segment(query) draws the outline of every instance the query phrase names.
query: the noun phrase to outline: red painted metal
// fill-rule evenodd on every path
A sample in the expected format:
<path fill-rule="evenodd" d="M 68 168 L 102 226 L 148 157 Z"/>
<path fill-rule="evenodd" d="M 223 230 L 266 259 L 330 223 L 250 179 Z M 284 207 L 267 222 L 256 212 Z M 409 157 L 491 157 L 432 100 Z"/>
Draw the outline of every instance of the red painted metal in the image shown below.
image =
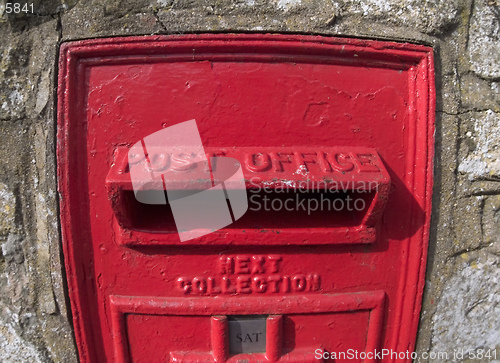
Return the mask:
<path fill-rule="evenodd" d="M 300 148 L 243 147 L 233 148 L 208 148 L 204 149 L 207 155 L 231 157 L 241 161 L 247 179 L 246 185 L 251 195 L 268 191 L 276 196 L 283 195 L 290 196 L 296 188 L 305 192 L 299 194 L 329 192 L 334 197 L 340 197 L 343 190 L 353 191 L 349 198 L 362 198 L 366 207 L 361 211 L 337 212 L 330 206 L 330 213 L 310 213 L 298 211 L 288 212 L 283 208 L 272 216 L 259 210 L 249 210 L 243 218 L 232 225 L 230 229 L 221 230 L 190 241 L 184 241 L 183 245 L 219 244 L 266 245 L 371 243 L 375 241 L 376 233 L 375 227 L 384 209 L 389 191 L 390 177 L 375 149 L 363 147 L 325 148 L 300 147 Z M 158 208 L 145 207 L 138 216 L 133 211 L 142 206 L 137 202 L 131 207 L 134 200 L 133 188 L 128 169 L 128 147 L 118 147 L 106 180 L 110 200 L 119 225 L 115 225 L 117 242 L 128 246 L 177 245 L 179 241 L 172 218 L 164 218 L 167 213 L 159 213 Z M 165 187 L 171 189 L 206 189 L 206 180 L 184 180 L 186 174 L 181 173 L 165 180 Z M 150 184 L 149 189 L 164 189 L 164 183 L 160 180 Z M 256 166 L 252 159 L 257 155 L 270 161 Z M 148 179 L 150 173 L 144 160 L 143 176 Z M 160 149 L 150 154 L 151 159 L 163 154 Z M 151 229 L 159 232 L 151 239 Z M 231 184 L 226 184 L 226 188 L 232 188 Z M 267 233 L 262 233 L 262 229 L 267 229 Z"/>
<path fill-rule="evenodd" d="M 60 57 L 57 152 L 63 246 L 77 342 L 82 362 L 203 362 L 316 361 L 314 352 L 373 352 L 387 349 L 400 354 L 413 351 L 423 289 L 431 204 L 434 115 L 433 61 L 431 48 L 418 45 L 313 36 L 254 34 L 156 36 L 89 40 L 62 44 Z M 267 187 L 275 198 L 283 186 L 333 187 L 335 196 L 363 198 L 367 207 L 359 211 L 287 212 L 248 211 L 239 221 L 217 232 L 180 243 L 166 207 L 151 207 L 134 201 L 125 158 L 129 146 L 164 127 L 195 118 L 207 153 L 240 159 L 249 190 Z M 228 316 L 259 315 L 266 317 L 266 352 L 232 355 L 228 347 Z M 357 358 L 348 361 L 377 362 L 377 357 Z M 183 187 L 184 180 L 171 180 L 171 187 Z M 359 187 L 342 191 L 341 182 Z M 386 362 L 396 361 L 393 355 L 382 358 Z"/>

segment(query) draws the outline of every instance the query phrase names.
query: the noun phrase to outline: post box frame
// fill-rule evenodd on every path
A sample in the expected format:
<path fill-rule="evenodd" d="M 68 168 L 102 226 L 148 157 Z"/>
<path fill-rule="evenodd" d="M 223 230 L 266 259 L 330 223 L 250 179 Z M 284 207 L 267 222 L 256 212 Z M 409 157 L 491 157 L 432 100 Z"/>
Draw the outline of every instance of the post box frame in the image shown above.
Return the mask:
<path fill-rule="evenodd" d="M 74 177 L 73 169 L 83 160 L 77 155 L 86 148 L 84 117 L 84 106 L 85 100 L 80 91 L 85 79 L 88 68 L 95 65 L 158 62 L 168 57 L 169 61 L 194 60 L 255 60 L 270 59 L 274 61 L 331 62 L 335 64 L 358 64 L 375 67 L 400 67 L 404 62 L 412 80 L 409 92 L 414 95 L 409 106 L 410 111 L 409 134 L 418 135 L 410 140 L 408 160 L 416 163 L 408 166 L 408 171 L 421 170 L 410 183 L 417 203 L 424 212 L 420 220 L 415 219 L 410 222 L 418 226 L 414 235 L 403 241 L 406 253 L 402 269 L 406 274 L 399 289 L 396 315 L 397 319 L 388 348 L 401 351 L 413 350 L 419 320 L 427 256 L 431 209 L 435 99 L 433 61 L 432 49 L 426 46 L 403 43 L 317 36 L 258 34 L 195 34 L 191 35 L 153 36 L 84 40 L 62 44 L 59 59 L 57 155 L 63 251 L 76 340 L 78 345 L 81 362 L 100 362 L 99 352 L 103 349 L 97 332 L 101 328 L 97 317 L 98 313 L 93 305 L 96 282 L 92 265 L 85 265 L 82 261 L 91 261 L 92 240 L 88 232 L 80 229 L 89 218 L 82 213 L 86 207 L 85 182 Z M 121 310 L 117 308 L 112 318 L 118 323 Z M 117 306 L 124 306 L 123 299 L 113 298 Z M 417 286 L 413 289 L 406 289 L 407 286 Z M 223 310 L 218 310 L 213 313 L 221 314 Z"/>

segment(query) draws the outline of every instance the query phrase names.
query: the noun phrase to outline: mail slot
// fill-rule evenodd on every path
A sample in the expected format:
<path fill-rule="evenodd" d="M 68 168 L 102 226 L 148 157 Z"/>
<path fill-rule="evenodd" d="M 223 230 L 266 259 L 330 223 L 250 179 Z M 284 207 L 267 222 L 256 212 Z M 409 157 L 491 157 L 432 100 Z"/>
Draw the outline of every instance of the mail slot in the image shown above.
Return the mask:
<path fill-rule="evenodd" d="M 227 244 L 227 239 L 236 237 L 232 244 L 322 244 L 369 243 L 375 241 L 375 226 L 384 208 L 388 196 L 390 177 L 375 149 L 354 147 L 334 148 L 254 148 L 242 147 L 233 150 L 207 148 L 206 155 L 218 155 L 242 160 L 244 174 L 248 177 L 244 186 L 250 190 L 250 201 L 256 204 L 256 208 L 250 208 L 241 219 L 230 226 L 230 230 L 208 234 L 202 239 L 190 240 L 195 244 Z M 118 224 L 117 233 L 122 237 L 118 240 L 125 245 L 151 244 L 151 230 L 157 231 L 156 244 L 178 244 L 175 223 L 167 204 L 159 208 L 138 201 L 134 192 L 128 165 L 128 147 L 120 147 L 115 150 L 114 160 L 106 179 L 109 196 Z M 175 175 L 170 179 L 149 185 L 145 191 L 169 189 L 204 189 L 206 180 L 195 180 L 188 174 Z M 138 179 L 149 178 L 148 162 L 145 157 L 142 162 L 137 163 L 141 173 Z M 151 149 L 151 158 L 167 158 L 161 150 Z M 255 156 L 270 160 L 259 165 L 255 164 Z M 258 205 L 263 201 L 268 201 L 269 206 Z M 302 207 L 292 208 L 294 204 Z"/>
<path fill-rule="evenodd" d="M 62 44 L 60 59 L 58 117 L 58 176 L 63 247 L 76 337 L 81 362 L 220 362 L 411 361 L 416 336 L 424 280 L 431 205 L 434 110 L 432 49 L 421 45 L 315 36 L 256 34 L 200 34 L 194 35 L 117 38 L 80 41 Z M 195 133 L 192 139 L 174 133 L 184 127 Z"/>

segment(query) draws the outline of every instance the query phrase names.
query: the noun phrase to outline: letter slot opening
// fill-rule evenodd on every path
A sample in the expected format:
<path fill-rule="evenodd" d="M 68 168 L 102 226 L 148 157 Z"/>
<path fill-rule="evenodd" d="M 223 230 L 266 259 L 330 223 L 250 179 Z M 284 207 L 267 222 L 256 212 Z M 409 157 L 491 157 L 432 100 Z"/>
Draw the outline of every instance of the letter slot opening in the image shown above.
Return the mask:
<path fill-rule="evenodd" d="M 265 190 L 248 189 L 248 209 L 244 215 L 226 228 L 231 230 L 240 229 L 246 230 L 260 229 L 315 228 L 355 227 L 361 224 L 373 202 L 376 192 L 371 190 L 331 191 L 327 190 L 318 191 L 294 189 L 284 190 Z M 133 191 L 122 191 L 118 198 L 121 204 L 117 206 L 121 225 L 127 229 L 153 233 L 176 233 L 177 231 L 172 210 L 168 201 L 164 204 L 148 204 L 142 203 L 137 200 Z M 200 228 L 210 228 L 210 218 L 200 221 Z M 197 190 L 190 190 L 193 195 Z"/>
<path fill-rule="evenodd" d="M 278 152 L 273 148 L 264 150 L 269 157 L 267 162 L 269 170 L 257 170 L 250 162 L 255 162 L 256 157 L 248 158 L 248 154 L 257 154 L 253 148 L 242 148 L 230 151 L 204 150 L 207 154 L 228 156 L 241 162 L 245 182 L 236 187 L 234 183 L 225 183 L 226 190 L 246 187 L 248 210 L 238 219 L 231 214 L 232 222 L 219 230 L 194 239 L 190 243 L 224 244 L 226 235 L 238 234 L 239 238 L 233 242 L 244 244 L 320 244 L 371 243 L 375 241 L 375 229 L 387 201 L 390 183 L 390 177 L 377 153 L 373 148 L 325 148 L 320 151 L 301 149 L 302 159 L 294 160 L 294 151 Z M 139 197 L 134 190 L 127 166 L 127 147 L 119 147 L 115 153 L 115 159 L 107 177 L 108 194 L 122 237 L 122 243 L 131 245 L 178 244 L 176 224 L 166 189 L 173 188 L 177 194 L 209 196 L 220 191 L 206 190 L 219 182 L 191 179 L 174 174 L 174 179 L 157 179 L 138 192 L 147 197 Z M 209 230 L 213 223 L 211 218 L 218 218 L 218 213 L 211 209 L 198 212 L 197 228 Z M 227 198 L 223 206 L 231 213 L 231 204 Z M 323 159 L 319 159 L 312 163 L 312 154 L 323 155 Z M 187 204 L 186 209 L 200 211 L 196 206 Z M 310 158 L 305 163 L 304 154 Z M 273 238 L 267 238 L 271 232 Z M 290 167 L 291 162 L 297 163 Z"/>

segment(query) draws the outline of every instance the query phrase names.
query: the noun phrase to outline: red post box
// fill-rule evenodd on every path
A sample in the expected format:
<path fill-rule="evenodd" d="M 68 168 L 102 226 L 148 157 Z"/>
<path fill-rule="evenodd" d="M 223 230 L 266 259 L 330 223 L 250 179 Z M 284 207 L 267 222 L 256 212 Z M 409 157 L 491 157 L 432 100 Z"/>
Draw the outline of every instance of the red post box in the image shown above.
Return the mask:
<path fill-rule="evenodd" d="M 58 115 L 58 170 L 64 254 L 76 336 L 81 362 L 218 362 L 411 361 L 418 322 L 423 288 L 431 206 L 434 109 L 432 50 L 425 46 L 387 42 L 312 36 L 255 34 L 212 34 L 101 39 L 68 43 L 61 46 Z M 179 237 L 171 201 L 147 203 L 137 197 L 130 168 L 130 150 L 151 134 L 188 120 L 195 120 L 207 160 L 212 156 L 238 159 L 247 198 L 246 212 L 232 218 L 233 223 L 214 231 L 200 220 L 202 232 L 185 239 Z M 223 182 L 174 173 L 147 187 L 152 190 L 197 190 Z M 174 154 L 152 146 L 137 163 L 144 168 L 137 180 L 145 186 L 149 172 L 173 168 Z M 196 211 L 196 218 L 212 213 L 209 209 Z M 226 198 L 232 185 L 225 183 Z M 214 172 L 214 164 L 204 166 Z"/>

